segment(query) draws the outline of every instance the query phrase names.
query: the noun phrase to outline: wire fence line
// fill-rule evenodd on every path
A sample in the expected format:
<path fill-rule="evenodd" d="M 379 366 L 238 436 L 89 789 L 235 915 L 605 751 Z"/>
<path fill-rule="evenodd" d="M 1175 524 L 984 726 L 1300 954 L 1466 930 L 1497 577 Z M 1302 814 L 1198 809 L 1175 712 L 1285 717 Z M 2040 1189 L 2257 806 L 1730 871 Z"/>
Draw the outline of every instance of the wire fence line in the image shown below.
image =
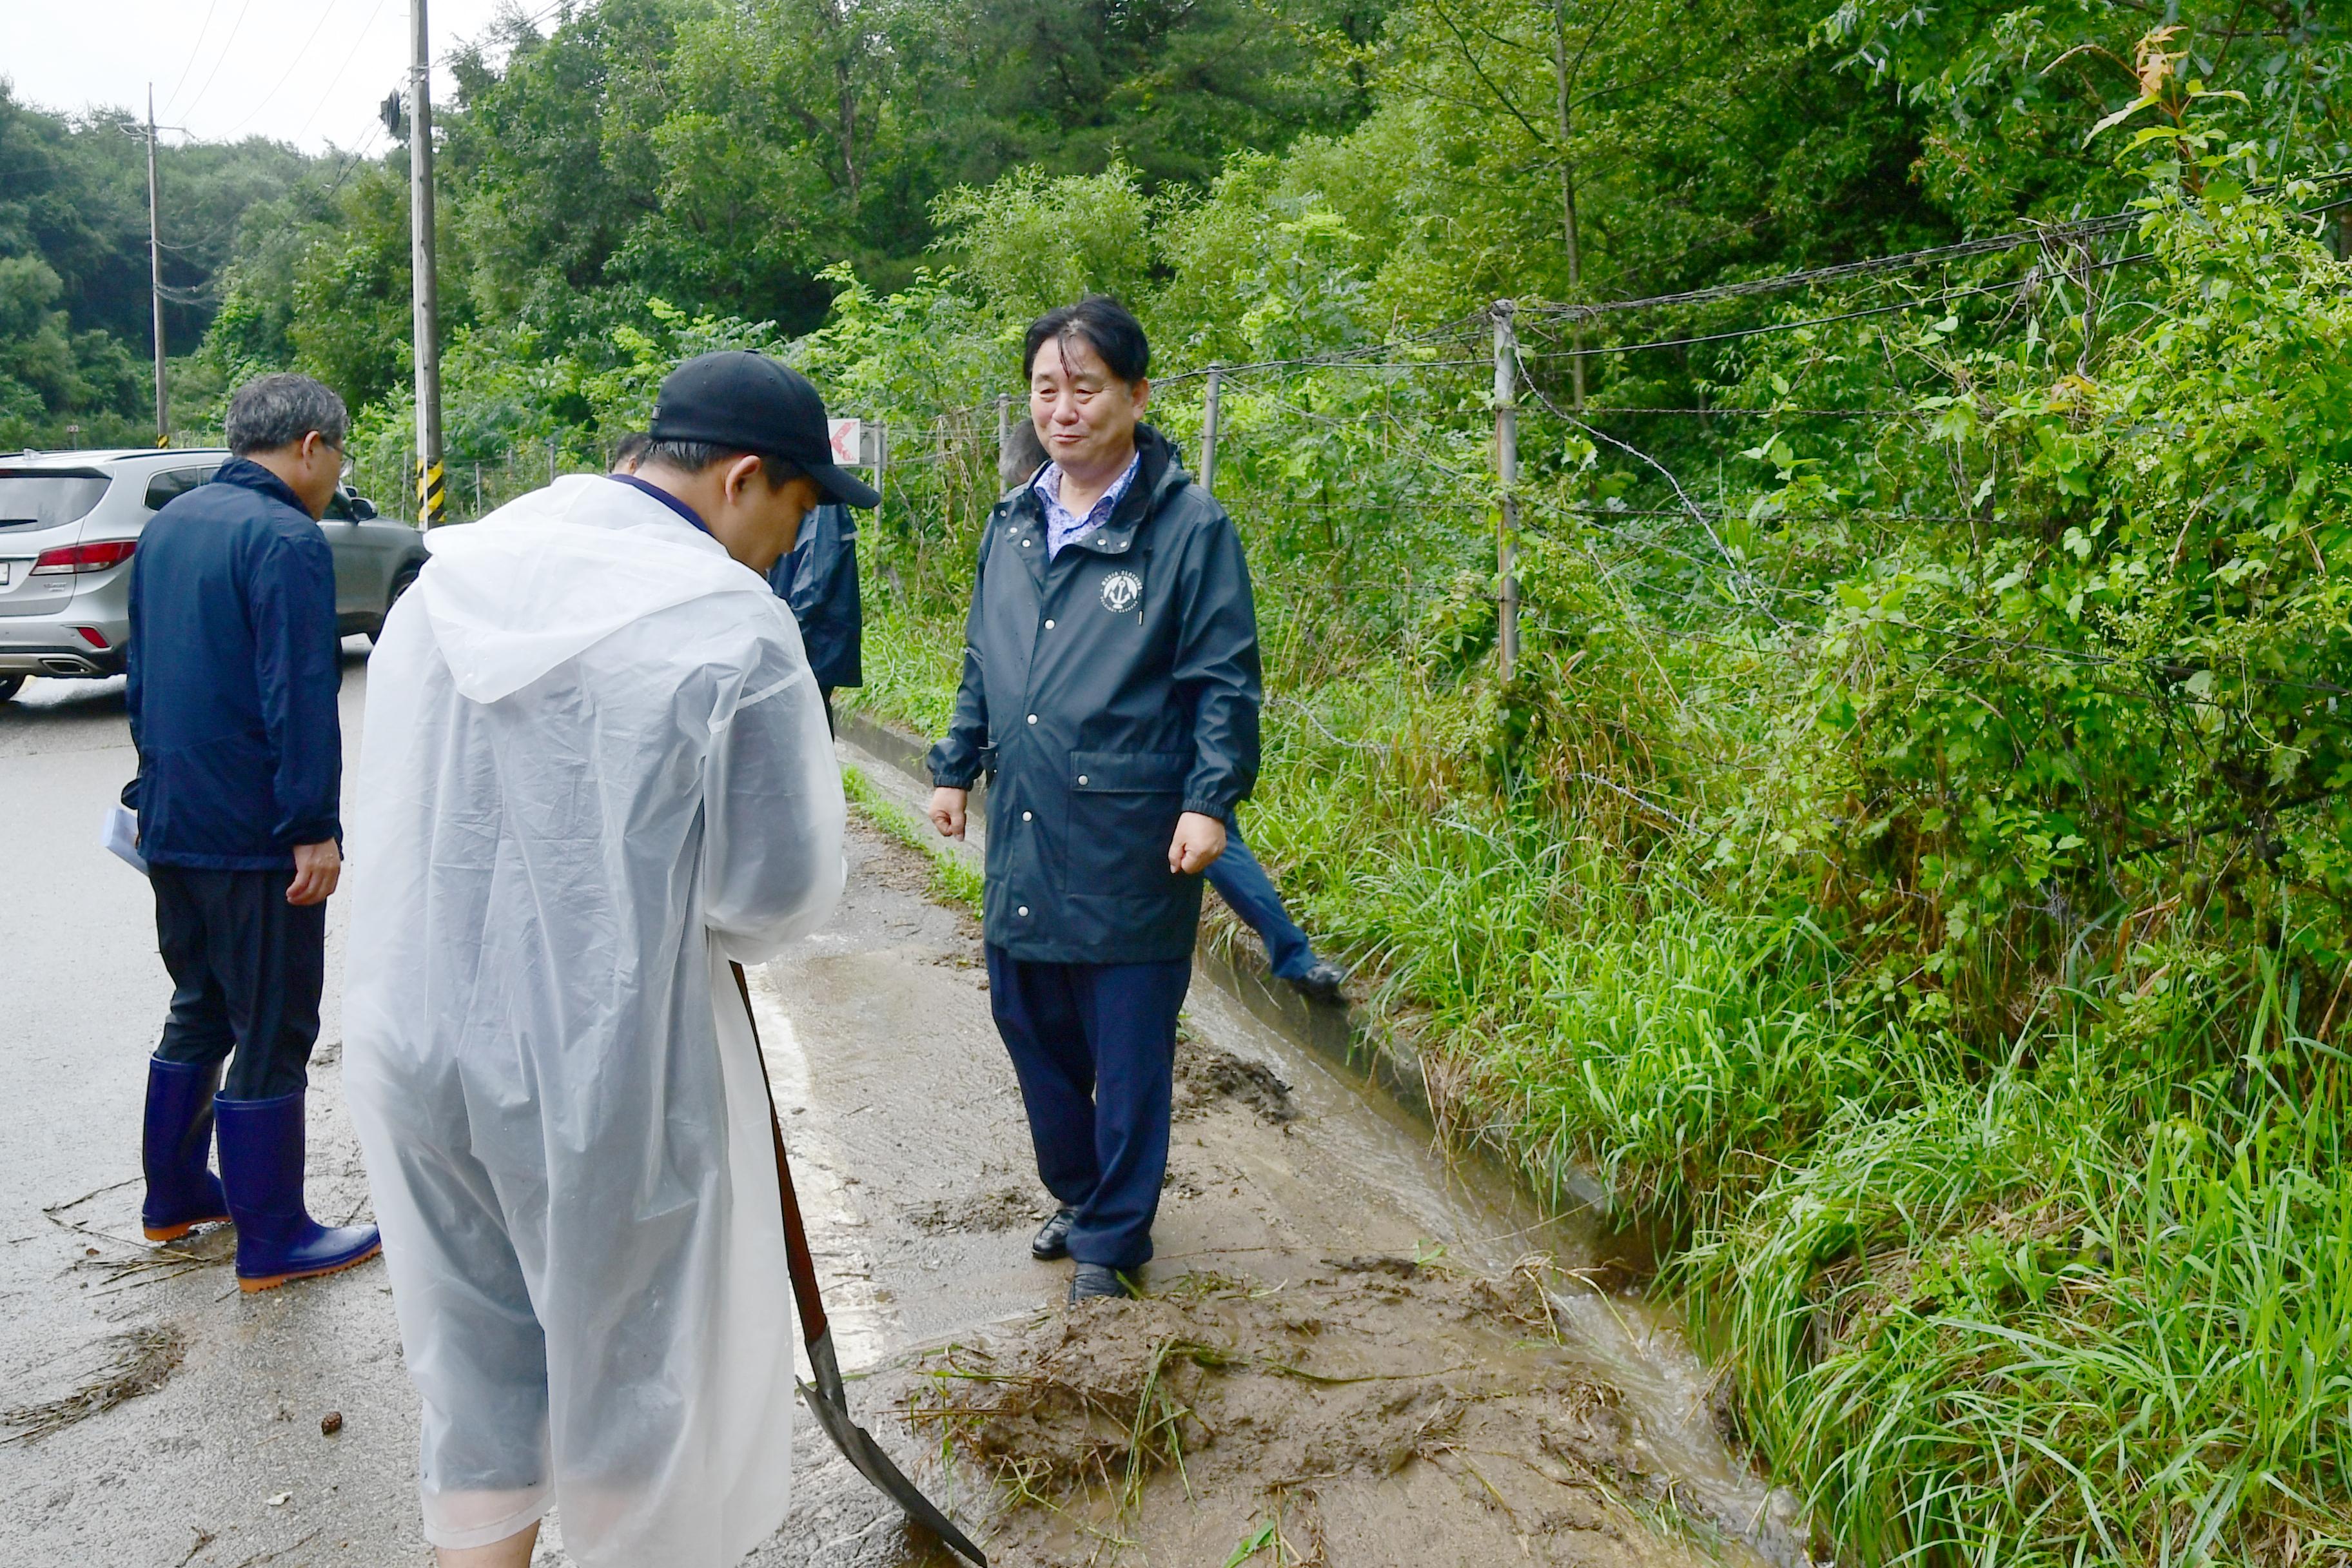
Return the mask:
<path fill-rule="evenodd" d="M 1680 292 L 1587 303 L 1528 302 L 1525 310 L 1564 318 L 1578 319 L 1624 311 L 1697 304 L 1882 275 L 2029 247 L 2046 248 L 2081 244 L 2130 229 L 2144 221 L 2147 214 L 2137 208 L 2088 219 L 2039 225 L 2007 234 Z M 2352 178 L 2352 171 L 2337 171 L 2310 177 L 2309 184 L 2329 188 Z M 2308 216 L 2332 211 L 2347 204 L 2342 199 L 2306 209 Z M 2273 195 L 2282 187 L 2271 183 L 2248 188 L 2250 195 Z"/>
<path fill-rule="evenodd" d="M 1163 388 L 1208 380 L 1234 384 L 1342 370 L 1402 377 L 1490 369 L 1488 357 L 1435 357 L 1430 351 L 1479 341 L 1498 309 L 1507 308 L 1521 323 L 1582 323 L 1602 316 L 1680 308 L 1848 282 L 1892 278 L 1929 267 L 2023 249 L 2075 247 L 2135 227 L 2145 216 L 2137 209 L 2079 221 L 2046 224 L 1998 236 L 1688 290 L 1584 303 L 1541 300 L 1501 301 L 1423 330 L 1318 353 L 1190 367 L 1153 378 Z M 2018 279 L 1950 289 L 1846 311 L 1626 342 L 1577 343 L 1565 348 L 1514 346 L 1519 363 L 1671 352 L 1776 333 L 1803 331 L 2074 280 L 2151 260 L 2155 253 L 2144 251 L 2031 270 Z M 447 461 L 451 500 L 477 517 L 523 492 L 539 468 L 533 447 L 507 442 L 479 456 L 457 455 Z M 1918 416 L 1914 409 L 1717 405 L 1702 407 L 1622 406 L 1591 404 L 1562 417 L 1816 418 L 1895 420 Z M 1002 394 L 960 405 L 918 411 L 915 421 L 933 426 L 929 436 L 889 455 L 887 461 L 919 467 L 956 461 L 942 437 L 957 424 L 956 438 L 975 443 L 990 437 L 982 416 L 1001 413 L 1009 398 Z M 584 468 L 583 432 L 545 438 L 549 478 Z M 368 476 L 380 505 L 392 514 L 411 519 L 416 511 L 404 474 Z M 585 436 L 609 463 L 614 436 Z M 2315 177 L 2324 188 L 2352 179 L 2352 170 Z M 1684 512 L 1703 521 L 1705 508 L 1683 494 Z M 1603 437 L 1647 463 L 1648 456 L 1615 437 Z M 2348 197 L 2309 209 L 2315 216 L 2345 205 Z M 1530 374 L 1525 384 L 1549 405 Z M 913 434 L 900 421 L 899 441 Z"/>

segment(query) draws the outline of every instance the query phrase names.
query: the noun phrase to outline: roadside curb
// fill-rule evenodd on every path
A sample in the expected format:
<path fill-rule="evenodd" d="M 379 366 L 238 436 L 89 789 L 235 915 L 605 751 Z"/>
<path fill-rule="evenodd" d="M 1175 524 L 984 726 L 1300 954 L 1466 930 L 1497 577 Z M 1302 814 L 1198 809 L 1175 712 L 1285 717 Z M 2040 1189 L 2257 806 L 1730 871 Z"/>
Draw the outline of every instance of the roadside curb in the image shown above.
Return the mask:
<path fill-rule="evenodd" d="M 1355 1078 L 1369 1080 L 1416 1121 L 1434 1132 L 1436 1124 L 1420 1054 L 1360 1006 L 1311 1001 L 1275 978 L 1256 945 L 1204 921 L 1195 951 L 1195 970 L 1264 1026 Z M 923 763 L 929 747 L 922 739 L 862 712 L 844 711 L 835 714 L 838 738 L 928 787 L 931 778 Z M 976 786 L 971 800 L 972 816 L 985 821 L 985 789 Z"/>

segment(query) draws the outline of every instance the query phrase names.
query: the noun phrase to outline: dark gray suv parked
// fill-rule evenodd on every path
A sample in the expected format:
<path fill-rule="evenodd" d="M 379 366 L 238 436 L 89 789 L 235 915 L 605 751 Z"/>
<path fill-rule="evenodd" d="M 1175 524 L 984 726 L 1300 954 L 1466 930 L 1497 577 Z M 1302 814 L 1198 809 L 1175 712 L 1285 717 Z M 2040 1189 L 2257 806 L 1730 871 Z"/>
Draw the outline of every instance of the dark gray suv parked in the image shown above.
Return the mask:
<path fill-rule="evenodd" d="M 14 697 L 28 675 L 98 678 L 121 672 L 128 627 L 130 563 L 146 521 L 170 499 L 208 480 L 228 456 L 225 450 L 128 450 L 25 453 L 0 460 L 0 702 Z M 372 502 L 341 488 L 320 525 L 334 555 L 339 620 L 342 632 L 375 634 L 393 603 L 415 579 L 428 553 L 415 526 L 378 517 Z"/>

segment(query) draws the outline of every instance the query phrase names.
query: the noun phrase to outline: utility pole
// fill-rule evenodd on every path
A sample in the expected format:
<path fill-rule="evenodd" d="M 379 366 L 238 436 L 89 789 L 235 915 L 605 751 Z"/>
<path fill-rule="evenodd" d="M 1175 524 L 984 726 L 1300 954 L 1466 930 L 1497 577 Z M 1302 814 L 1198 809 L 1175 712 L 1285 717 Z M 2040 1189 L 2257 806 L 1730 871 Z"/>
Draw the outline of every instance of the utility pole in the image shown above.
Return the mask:
<path fill-rule="evenodd" d="M 1213 496 L 1218 439 L 1220 431 L 1222 367 L 1213 364 L 1208 370 L 1204 410 L 1200 482 L 1203 490 Z"/>
<path fill-rule="evenodd" d="M 162 447 L 169 446 L 168 396 L 163 293 L 160 272 L 157 137 L 152 81 L 146 130 L 147 172 L 150 216 L 151 287 L 152 308 L 153 362 L 156 446 Z"/>
<path fill-rule="evenodd" d="M 1500 490 L 1497 545 L 1499 589 L 1498 636 L 1499 673 L 1506 683 L 1513 678 L 1518 653 L 1518 594 L 1515 568 L 1517 511 L 1516 383 L 1517 345 L 1512 326 L 1515 303 L 1505 299 L 1493 306 L 1496 464 Z"/>
<path fill-rule="evenodd" d="M 412 0 L 412 62 L 410 69 L 410 141 L 415 373 L 417 454 L 416 478 L 420 524 L 427 529 L 443 521 L 446 499 L 442 456 L 441 390 L 438 354 L 437 287 L 434 205 L 432 120 L 429 95 L 430 56 L 426 0 Z"/>

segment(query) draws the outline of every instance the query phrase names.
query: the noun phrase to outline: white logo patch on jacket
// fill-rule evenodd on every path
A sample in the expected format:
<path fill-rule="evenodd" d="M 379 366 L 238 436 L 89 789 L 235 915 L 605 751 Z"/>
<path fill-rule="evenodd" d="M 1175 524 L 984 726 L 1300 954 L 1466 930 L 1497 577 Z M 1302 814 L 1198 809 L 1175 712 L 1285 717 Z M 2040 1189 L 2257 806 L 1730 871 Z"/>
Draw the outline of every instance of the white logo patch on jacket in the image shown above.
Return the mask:
<path fill-rule="evenodd" d="M 1143 585 L 1139 577 L 1134 573 L 1123 570 L 1111 573 L 1103 581 L 1100 591 L 1100 599 L 1105 608 L 1116 614 L 1121 614 L 1136 608 L 1142 596 Z"/>

